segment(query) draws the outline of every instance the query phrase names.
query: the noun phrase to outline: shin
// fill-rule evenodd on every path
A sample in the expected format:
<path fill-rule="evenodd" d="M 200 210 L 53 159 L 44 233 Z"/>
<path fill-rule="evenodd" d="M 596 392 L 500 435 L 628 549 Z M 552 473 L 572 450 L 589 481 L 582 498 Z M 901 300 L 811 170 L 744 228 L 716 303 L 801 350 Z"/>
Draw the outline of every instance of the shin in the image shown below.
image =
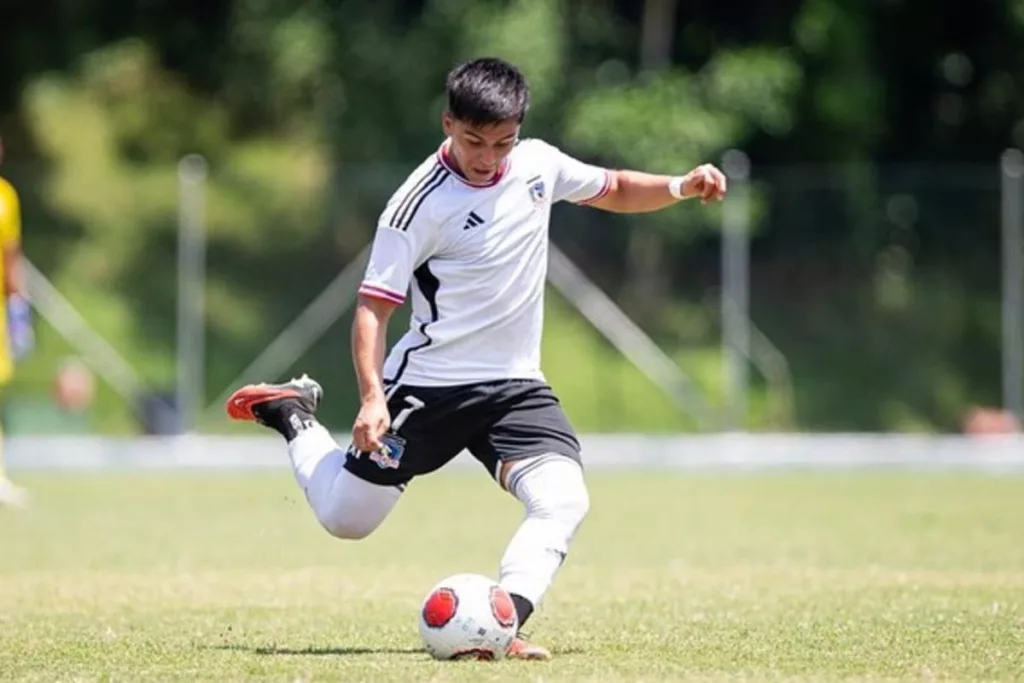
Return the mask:
<path fill-rule="evenodd" d="M 533 609 L 540 605 L 567 553 L 570 545 L 589 508 L 589 498 L 581 467 L 577 462 L 560 455 L 550 454 L 517 462 L 508 473 L 507 489 L 524 504 L 526 516 L 507 547 L 501 562 L 500 581 L 504 588 L 511 593 L 516 601 L 521 622 L 528 618 Z"/>

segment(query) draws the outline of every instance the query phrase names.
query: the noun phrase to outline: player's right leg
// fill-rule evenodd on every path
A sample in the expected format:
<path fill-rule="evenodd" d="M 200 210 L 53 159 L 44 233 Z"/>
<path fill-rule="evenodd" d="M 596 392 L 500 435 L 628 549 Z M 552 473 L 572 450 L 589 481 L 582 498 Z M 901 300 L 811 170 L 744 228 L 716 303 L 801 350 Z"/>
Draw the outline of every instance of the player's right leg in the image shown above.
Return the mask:
<path fill-rule="evenodd" d="M 499 583 L 511 594 L 521 628 L 541 604 L 568 554 L 573 540 L 589 509 L 589 495 L 583 473 L 579 441 L 551 388 L 545 382 L 514 380 L 487 386 L 488 401 L 495 415 L 487 430 L 477 436 L 470 445 L 470 450 L 504 488 L 523 504 L 525 516 L 506 548 L 500 564 Z M 549 659 L 549 650 L 528 641 L 521 633 L 513 642 L 508 656 L 523 659 Z"/>
<path fill-rule="evenodd" d="M 404 487 L 375 484 L 357 476 L 345 468 L 346 453 L 314 416 L 324 393 L 319 383 L 305 375 L 284 384 L 252 384 L 239 389 L 227 400 L 226 409 L 232 420 L 253 421 L 276 430 L 285 438 L 295 477 L 318 521 L 333 536 L 344 539 L 362 539 L 375 530 L 390 512 L 401 495 Z"/>

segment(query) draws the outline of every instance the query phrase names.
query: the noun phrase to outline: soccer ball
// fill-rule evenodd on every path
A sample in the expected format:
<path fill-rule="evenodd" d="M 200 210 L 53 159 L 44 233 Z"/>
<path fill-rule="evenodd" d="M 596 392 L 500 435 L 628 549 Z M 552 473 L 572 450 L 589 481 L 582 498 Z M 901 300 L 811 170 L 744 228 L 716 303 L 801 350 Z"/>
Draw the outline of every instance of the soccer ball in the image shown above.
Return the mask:
<path fill-rule="evenodd" d="M 462 659 L 499 660 L 504 658 L 518 630 L 517 612 L 510 596 L 499 584 L 487 577 L 476 574 L 464 573 L 447 577 L 434 586 L 423 600 L 419 616 L 419 631 L 426 650 L 434 658 L 439 660 Z"/>

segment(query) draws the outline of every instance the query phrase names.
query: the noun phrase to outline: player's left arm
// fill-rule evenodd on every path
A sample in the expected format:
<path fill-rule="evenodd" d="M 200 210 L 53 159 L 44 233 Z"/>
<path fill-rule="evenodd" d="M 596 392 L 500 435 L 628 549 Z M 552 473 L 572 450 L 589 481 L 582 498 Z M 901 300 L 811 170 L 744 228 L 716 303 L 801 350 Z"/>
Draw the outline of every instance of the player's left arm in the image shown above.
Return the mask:
<path fill-rule="evenodd" d="M 657 211 L 687 199 L 700 199 L 703 204 L 724 199 L 727 191 L 727 180 L 724 174 L 712 164 L 704 164 L 681 176 L 661 175 L 632 170 L 607 170 L 607 189 L 602 197 L 592 200 L 589 205 L 607 211 L 621 213 L 640 213 Z"/>
<path fill-rule="evenodd" d="M 594 206 L 606 211 L 622 213 L 640 213 L 656 211 L 690 198 L 698 198 L 704 203 L 722 200 L 727 192 L 726 176 L 712 164 L 700 165 L 684 175 L 662 175 L 634 170 L 609 169 L 583 162 L 546 143 L 540 143 L 545 145 L 551 162 L 557 170 L 553 195 L 553 201 L 567 201 L 580 205 Z"/>

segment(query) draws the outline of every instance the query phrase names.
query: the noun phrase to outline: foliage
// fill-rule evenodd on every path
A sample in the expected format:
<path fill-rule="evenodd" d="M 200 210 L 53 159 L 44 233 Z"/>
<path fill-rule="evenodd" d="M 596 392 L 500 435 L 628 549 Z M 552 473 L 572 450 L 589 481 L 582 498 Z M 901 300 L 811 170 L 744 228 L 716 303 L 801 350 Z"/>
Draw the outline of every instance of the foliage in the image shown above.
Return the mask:
<path fill-rule="evenodd" d="M 410 168 L 438 145 L 444 73 L 459 59 L 486 53 L 514 59 L 530 77 L 535 102 L 526 129 L 594 162 L 674 173 L 741 147 L 752 160 L 753 316 L 792 363 L 800 428 L 953 429 L 969 405 L 999 396 L 997 357 L 998 200 L 994 165 L 1005 146 L 1024 143 L 1021 107 L 1024 25 L 1018 1 L 1000 0 L 973 7 L 951 2 L 854 3 L 841 0 L 793 0 L 767 7 L 749 0 L 696 13 L 677 6 L 667 64 L 660 70 L 640 68 L 645 3 L 565 0 L 311 0 L 298 4 L 276 0 L 115 1 L 19 6 L 0 23 L 0 118 L 11 163 L 3 169 L 17 183 L 27 210 L 26 252 L 159 391 L 174 382 L 176 164 L 183 155 L 199 152 L 209 162 L 208 396 L 212 399 L 366 245 L 383 201 Z M 714 402 L 724 393 L 714 361 L 721 334 L 715 302 L 720 286 L 720 207 L 685 206 L 649 216 L 612 216 L 574 209 L 556 211 L 555 239 L 674 356 L 702 360 L 690 368 Z M 592 330 L 575 336 L 570 313 L 555 301 L 546 347 L 578 421 L 586 429 L 683 429 L 687 419 L 655 405 L 641 415 L 602 406 L 566 372 L 568 349 L 590 347 L 586 368 L 621 365 Z M 298 362 L 340 387 L 351 383 L 344 318 Z M 21 366 L 20 392 L 42 396 L 57 359 L 71 349 L 41 322 L 40 349 Z M 97 426 L 129 428 L 131 415 L 104 387 Z M 972 163 L 961 171 L 891 177 L 897 163 Z M 648 381 L 628 366 L 612 405 L 631 405 Z M 768 428 L 769 392 L 758 383 L 750 423 Z M 338 402 L 332 423 L 346 426 L 351 398 Z M 816 334 L 818 320 L 828 320 L 827 334 Z M 806 288 L 835 297 L 805 297 Z M 864 350 L 850 357 L 851 339 Z"/>

